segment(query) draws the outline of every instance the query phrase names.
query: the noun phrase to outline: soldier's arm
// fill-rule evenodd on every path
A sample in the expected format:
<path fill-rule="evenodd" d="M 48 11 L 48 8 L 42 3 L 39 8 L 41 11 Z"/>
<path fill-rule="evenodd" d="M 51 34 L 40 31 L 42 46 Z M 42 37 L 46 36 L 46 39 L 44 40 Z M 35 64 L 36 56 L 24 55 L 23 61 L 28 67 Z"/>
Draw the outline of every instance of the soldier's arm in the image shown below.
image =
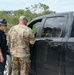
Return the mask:
<path fill-rule="evenodd" d="M 1 47 L 1 32 L 0 34 L 0 49 Z"/>
<path fill-rule="evenodd" d="M 10 40 L 10 30 L 7 34 L 7 41 L 9 44 Z"/>
<path fill-rule="evenodd" d="M 14 27 L 13 27 L 8 31 L 7 36 L 7 40 L 8 44 L 10 41 L 10 37 L 12 30 L 13 32 Z"/>
<path fill-rule="evenodd" d="M 35 42 L 35 37 L 32 30 L 30 30 L 30 44 L 34 44 Z"/>
<path fill-rule="evenodd" d="M 0 62 L 3 62 L 4 60 L 1 47 L 1 42 L 2 38 L 0 33 Z"/>

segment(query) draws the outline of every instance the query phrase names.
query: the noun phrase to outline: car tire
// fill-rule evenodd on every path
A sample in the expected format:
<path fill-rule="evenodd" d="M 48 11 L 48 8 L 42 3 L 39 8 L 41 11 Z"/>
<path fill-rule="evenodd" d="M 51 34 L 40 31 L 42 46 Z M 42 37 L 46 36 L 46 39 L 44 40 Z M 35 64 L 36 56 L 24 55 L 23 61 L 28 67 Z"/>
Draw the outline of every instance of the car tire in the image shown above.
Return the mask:
<path fill-rule="evenodd" d="M 4 75 L 11 75 L 12 67 L 11 65 L 12 61 L 11 55 L 7 55 L 7 59 L 4 72 Z"/>

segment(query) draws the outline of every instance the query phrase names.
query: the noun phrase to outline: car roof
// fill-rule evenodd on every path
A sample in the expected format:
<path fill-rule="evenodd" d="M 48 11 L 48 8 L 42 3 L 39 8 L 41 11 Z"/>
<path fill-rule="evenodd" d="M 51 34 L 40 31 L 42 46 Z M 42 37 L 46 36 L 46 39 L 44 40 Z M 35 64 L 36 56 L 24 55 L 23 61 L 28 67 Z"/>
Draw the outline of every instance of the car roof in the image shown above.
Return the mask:
<path fill-rule="evenodd" d="M 35 18 L 31 21 L 44 18 L 48 17 L 57 16 L 68 14 L 72 13 L 73 15 L 74 12 L 64 12 L 60 13 L 53 13 L 41 16 Z"/>

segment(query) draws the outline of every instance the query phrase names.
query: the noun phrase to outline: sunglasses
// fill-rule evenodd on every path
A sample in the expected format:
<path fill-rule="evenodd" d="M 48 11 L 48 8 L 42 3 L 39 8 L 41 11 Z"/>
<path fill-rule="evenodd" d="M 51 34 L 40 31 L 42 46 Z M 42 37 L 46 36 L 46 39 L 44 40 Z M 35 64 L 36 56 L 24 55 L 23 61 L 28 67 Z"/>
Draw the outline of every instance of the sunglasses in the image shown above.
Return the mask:
<path fill-rule="evenodd" d="M 6 27 L 8 26 L 6 25 L 1 25 Z"/>

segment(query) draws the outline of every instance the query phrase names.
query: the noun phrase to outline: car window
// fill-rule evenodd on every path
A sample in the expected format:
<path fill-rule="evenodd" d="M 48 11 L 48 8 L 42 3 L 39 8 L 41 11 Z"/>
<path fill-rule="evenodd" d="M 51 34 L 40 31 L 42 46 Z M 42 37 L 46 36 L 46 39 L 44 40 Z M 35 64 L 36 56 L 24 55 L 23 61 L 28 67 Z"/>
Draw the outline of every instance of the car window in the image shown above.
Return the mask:
<path fill-rule="evenodd" d="M 63 31 L 65 21 L 65 17 L 53 17 L 51 18 L 47 18 L 43 27 L 43 28 L 42 32 L 41 37 L 63 37 L 64 36 Z"/>
<path fill-rule="evenodd" d="M 38 32 L 41 22 L 38 22 L 34 24 L 32 29 L 34 34 L 36 34 Z"/>
<path fill-rule="evenodd" d="M 60 37 L 61 35 L 61 30 L 62 29 L 58 28 L 53 27 L 55 28 L 46 27 L 48 28 L 44 28 L 44 33 L 43 31 L 42 37 Z"/>
<path fill-rule="evenodd" d="M 30 23 L 29 26 L 33 31 L 33 32 L 36 38 L 38 33 L 38 32 L 41 25 L 42 19 L 37 19 L 39 20 L 35 20 Z"/>

